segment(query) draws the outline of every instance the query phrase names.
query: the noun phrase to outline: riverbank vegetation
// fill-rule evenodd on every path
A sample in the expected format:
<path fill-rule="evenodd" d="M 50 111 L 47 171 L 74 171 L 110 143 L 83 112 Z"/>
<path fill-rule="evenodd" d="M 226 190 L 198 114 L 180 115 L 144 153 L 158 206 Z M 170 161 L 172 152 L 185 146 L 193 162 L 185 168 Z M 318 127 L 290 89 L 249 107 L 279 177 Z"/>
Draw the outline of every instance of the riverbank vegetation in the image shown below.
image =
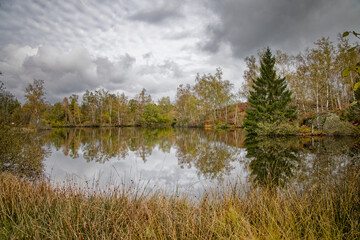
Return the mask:
<path fill-rule="evenodd" d="M 88 191 L 71 185 L 60 187 L 53 187 L 46 181 L 42 180 L 31 182 L 8 173 L 0 173 L 0 238 L 13 239 L 127 239 L 274 239 L 358 239 L 360 235 L 360 202 L 359 169 L 352 165 L 346 173 L 331 181 L 314 186 L 308 186 L 300 189 L 294 186 L 283 189 L 253 186 L 246 189 L 239 184 L 229 183 L 218 189 L 208 189 L 203 196 L 197 199 L 185 195 L 165 194 L 161 191 L 153 191 L 133 190 L 132 186 L 124 186 L 120 189 L 110 190 L 106 193 Z"/>
<path fill-rule="evenodd" d="M 205 74 L 196 76 L 194 85 L 179 85 L 173 102 L 169 97 L 162 97 L 155 102 L 150 94 L 144 89 L 132 99 L 122 93 L 112 93 L 104 89 L 84 90 L 82 96 L 74 94 L 54 104 L 50 104 L 45 100 L 46 90 L 44 86 L 44 80 L 34 80 L 25 90 L 25 101 L 23 105 L 1 84 L 0 88 L 1 98 L 1 115 L 4 120 L 15 125 L 34 126 L 39 128 L 85 126 L 89 127 L 108 126 L 168 126 L 173 125 L 191 127 L 214 127 L 219 129 L 233 127 L 243 127 L 243 121 L 246 115 L 245 110 L 248 106 L 247 100 L 260 74 L 260 62 L 253 56 L 245 58 L 247 68 L 243 75 L 245 81 L 242 87 L 237 91 L 233 89 L 233 84 L 223 78 L 223 72 L 219 67 L 214 74 Z M 334 119 L 333 115 L 337 115 L 341 121 L 359 125 L 359 101 L 360 97 L 359 76 L 356 70 L 360 61 L 359 44 L 350 42 L 348 34 L 344 34 L 334 43 L 324 37 L 315 42 L 314 46 L 309 48 L 295 56 L 277 50 L 274 55 L 275 61 L 276 79 L 284 79 L 283 84 L 291 95 L 290 106 L 297 107 L 296 131 L 301 134 L 310 132 L 315 135 L 339 133 L 343 130 L 329 131 L 323 127 L 327 118 Z M 259 61 L 264 55 L 266 51 L 259 51 Z M 341 123 L 347 129 L 349 124 Z M 350 134 L 357 134 L 356 130 Z"/>

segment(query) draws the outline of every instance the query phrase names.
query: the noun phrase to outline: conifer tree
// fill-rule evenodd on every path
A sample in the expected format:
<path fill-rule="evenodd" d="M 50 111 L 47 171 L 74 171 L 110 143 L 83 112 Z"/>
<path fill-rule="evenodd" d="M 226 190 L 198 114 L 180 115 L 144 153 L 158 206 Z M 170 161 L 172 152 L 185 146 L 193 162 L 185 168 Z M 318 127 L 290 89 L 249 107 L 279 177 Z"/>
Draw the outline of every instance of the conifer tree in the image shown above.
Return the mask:
<path fill-rule="evenodd" d="M 288 105 L 292 102 L 291 95 L 291 91 L 287 89 L 287 84 L 285 78 L 276 77 L 276 72 L 274 67 L 275 63 L 275 58 L 272 54 L 269 48 L 267 48 L 261 60 L 260 77 L 254 80 L 253 85 L 253 91 L 250 91 L 250 96 L 248 100 L 251 107 L 246 110 L 247 115 L 244 121 L 244 126 L 249 134 L 256 135 L 256 131 L 259 122 L 275 124 L 282 123 L 296 118 L 296 106 Z"/>

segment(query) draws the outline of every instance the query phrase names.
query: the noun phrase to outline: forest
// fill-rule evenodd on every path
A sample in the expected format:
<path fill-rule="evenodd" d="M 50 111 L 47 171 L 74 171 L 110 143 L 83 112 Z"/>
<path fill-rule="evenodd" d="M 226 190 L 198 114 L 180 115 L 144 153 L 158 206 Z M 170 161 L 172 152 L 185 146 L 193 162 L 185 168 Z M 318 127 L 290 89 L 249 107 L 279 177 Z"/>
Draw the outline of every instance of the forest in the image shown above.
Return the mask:
<path fill-rule="evenodd" d="M 256 79 L 260 76 L 260 59 L 264 56 L 265 50 L 260 50 L 257 57 L 249 56 L 244 59 L 247 67 L 243 74 L 244 82 L 240 90 L 234 91 L 232 82 L 223 78 L 222 68 L 217 68 L 214 74 L 197 74 L 194 85 L 179 85 L 173 102 L 167 97 L 162 97 L 156 103 L 145 88 L 132 99 L 122 93 L 116 94 L 104 89 L 86 90 L 82 96 L 73 94 L 54 104 L 49 104 L 46 99 L 46 90 L 44 86 L 44 80 L 36 79 L 25 90 L 25 101 L 22 105 L 11 93 L 6 90 L 6 86 L 1 82 L 0 89 L 0 108 L 2 121 L 21 126 L 34 126 L 40 128 L 82 126 L 181 126 L 194 127 L 213 126 L 221 128 L 232 127 L 243 127 L 243 120 L 246 116 L 245 109 Z M 291 94 L 291 105 L 296 106 L 297 126 L 305 132 L 322 130 L 319 123 L 323 116 L 336 115 L 339 119 L 356 125 L 360 122 L 359 107 L 359 100 L 360 96 L 358 67 L 360 60 L 359 43 L 352 41 L 360 36 L 355 32 L 346 32 L 338 37 L 337 42 L 332 42 L 329 38 L 323 37 L 315 42 L 314 45 L 295 55 L 291 55 L 279 50 L 274 50 L 276 76 L 285 79 L 285 87 Z"/>

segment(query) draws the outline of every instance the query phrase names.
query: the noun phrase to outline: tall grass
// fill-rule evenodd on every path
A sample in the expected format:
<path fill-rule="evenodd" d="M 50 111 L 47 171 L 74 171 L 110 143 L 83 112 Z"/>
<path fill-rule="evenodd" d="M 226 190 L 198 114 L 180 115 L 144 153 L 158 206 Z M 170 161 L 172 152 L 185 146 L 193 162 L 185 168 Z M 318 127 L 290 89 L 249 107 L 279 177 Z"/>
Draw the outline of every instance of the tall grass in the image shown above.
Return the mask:
<path fill-rule="evenodd" d="M 282 190 L 271 188 L 267 189 L 256 187 L 246 191 L 237 185 L 228 184 L 224 190 L 208 190 L 200 200 L 184 196 L 167 195 L 160 192 L 150 193 L 133 193 L 126 187 L 105 193 L 89 193 L 73 186 L 61 187 L 53 187 L 46 181 L 31 182 L 7 173 L 0 174 L 0 239 L 360 239 L 360 175 L 358 171 L 352 171 L 339 181 L 319 187 L 311 187 L 300 190 L 294 187 Z"/>

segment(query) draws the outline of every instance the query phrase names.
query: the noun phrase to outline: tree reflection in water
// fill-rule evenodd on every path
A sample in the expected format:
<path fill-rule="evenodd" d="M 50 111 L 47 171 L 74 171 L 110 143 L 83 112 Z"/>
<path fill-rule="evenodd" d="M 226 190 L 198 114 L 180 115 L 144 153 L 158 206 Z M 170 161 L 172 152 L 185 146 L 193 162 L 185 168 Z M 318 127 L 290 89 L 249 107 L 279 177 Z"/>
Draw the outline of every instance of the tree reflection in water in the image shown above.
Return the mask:
<path fill-rule="evenodd" d="M 80 153 L 89 162 L 104 163 L 111 159 L 128 159 L 131 152 L 145 163 L 155 150 L 164 153 L 174 152 L 178 165 L 182 168 L 195 168 L 198 175 L 208 179 L 222 179 L 231 173 L 238 171 L 235 167 L 242 163 L 248 166 L 248 172 L 252 181 L 262 186 L 278 186 L 283 187 L 291 183 L 301 185 L 305 183 L 315 184 L 325 180 L 330 181 L 336 175 L 343 173 L 346 166 L 358 162 L 359 150 L 358 140 L 349 137 L 339 138 L 324 137 L 320 138 L 301 138 L 297 137 L 285 138 L 246 138 L 244 132 L 240 130 L 226 132 L 206 131 L 199 129 L 157 128 L 101 128 L 91 129 L 84 128 L 80 129 L 57 129 L 48 134 L 46 141 L 51 142 L 57 150 L 72 158 L 79 158 Z"/>
<path fill-rule="evenodd" d="M 196 129 L 187 129 L 180 132 L 177 136 L 175 147 L 177 150 L 176 156 L 181 167 L 190 167 L 194 166 L 198 169 L 198 173 L 209 179 L 214 179 L 216 178 L 221 179 L 224 175 L 228 175 L 233 168 L 234 168 L 231 163 L 239 160 L 240 149 L 232 145 L 237 144 L 236 139 L 238 132 L 224 132 L 222 135 L 214 131 L 207 132 Z"/>
<path fill-rule="evenodd" d="M 348 137 L 321 137 L 319 138 L 309 138 L 303 142 L 302 151 L 300 156 L 301 160 L 299 168 L 297 171 L 297 180 L 299 183 L 304 185 L 306 183 L 313 186 L 325 183 L 330 184 L 334 183 L 337 179 L 345 176 L 352 166 L 358 167 L 360 163 L 359 139 Z"/>
<path fill-rule="evenodd" d="M 43 141 L 43 138 L 41 137 L 42 133 L 37 133 L 37 134 L 33 131 L 29 131 L 12 128 L 0 123 L 0 172 L 9 172 L 16 175 L 30 179 L 36 179 L 43 176 L 43 161 L 48 152 Z"/>
<path fill-rule="evenodd" d="M 176 150 L 176 156 L 178 159 L 178 163 L 182 168 L 187 167 L 196 167 L 198 174 L 210 179 L 221 178 L 225 175 L 229 174 L 232 169 L 231 162 L 238 161 L 240 148 L 243 144 L 245 137 L 238 131 L 218 133 L 219 132 L 206 132 L 201 129 L 150 128 L 103 128 L 89 129 L 85 128 L 75 129 L 55 129 L 49 136 L 48 140 L 52 142 L 58 151 L 61 150 L 67 156 L 78 159 L 80 150 L 84 158 L 89 162 L 94 161 L 100 163 L 104 163 L 112 158 L 125 159 L 129 154 L 129 152 L 133 152 L 145 162 L 146 162 L 155 147 L 163 153 L 170 153 L 172 148 Z"/>
<path fill-rule="evenodd" d="M 350 137 L 335 138 L 331 137 L 314 138 L 282 137 L 271 138 L 267 137 L 249 137 L 245 142 L 245 146 L 247 150 L 246 160 L 250 169 L 251 181 L 261 186 L 272 187 L 277 186 L 284 187 L 290 184 L 296 184 L 300 187 L 313 186 L 320 184 L 335 182 L 338 177 L 345 175 L 350 165 L 359 165 L 359 149 L 358 140 Z"/>
<path fill-rule="evenodd" d="M 246 158 L 250 159 L 250 163 L 249 166 L 251 171 L 252 181 L 253 181 L 262 186 L 285 186 L 289 180 L 293 177 L 295 169 L 299 161 L 299 150 L 300 150 L 298 138 L 281 138 L 249 137 L 245 142 L 245 146 L 247 150 Z"/>

